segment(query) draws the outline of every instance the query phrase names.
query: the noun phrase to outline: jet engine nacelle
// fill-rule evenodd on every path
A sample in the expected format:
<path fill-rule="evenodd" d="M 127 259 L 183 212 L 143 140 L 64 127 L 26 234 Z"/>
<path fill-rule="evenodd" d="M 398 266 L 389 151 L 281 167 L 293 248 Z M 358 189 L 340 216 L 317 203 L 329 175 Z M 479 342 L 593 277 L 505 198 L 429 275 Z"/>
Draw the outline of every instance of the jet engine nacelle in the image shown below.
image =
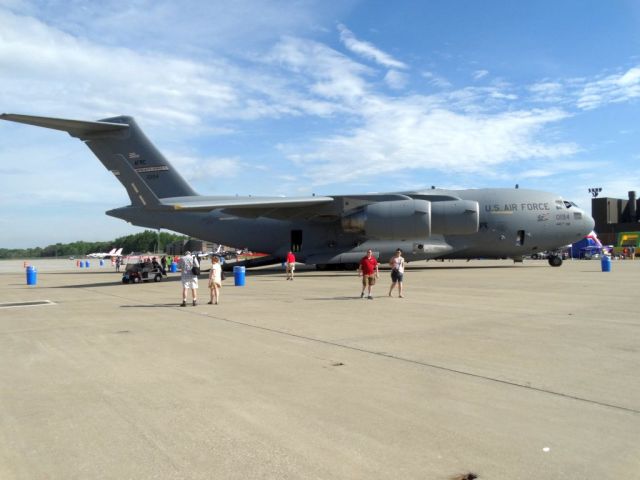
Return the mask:
<path fill-rule="evenodd" d="M 459 200 L 451 200 L 449 201 L 440 201 L 431 203 L 431 218 L 432 222 L 431 229 L 433 234 L 452 235 L 463 235 L 472 234 L 478 232 L 479 226 L 479 205 L 477 201 Z"/>
<path fill-rule="evenodd" d="M 342 227 L 345 232 L 365 234 L 368 238 L 390 240 L 423 239 L 428 238 L 431 234 L 450 235 L 465 235 L 477 233 L 479 228 L 479 205 L 477 201 L 459 200 L 453 200 L 432 202 L 425 200 L 408 199 L 404 200 L 380 202 L 368 205 L 357 211 L 344 216 L 342 220 Z"/>
<path fill-rule="evenodd" d="M 402 200 L 380 202 L 368 205 L 353 213 L 344 216 L 341 221 L 343 230 L 347 232 L 364 234 L 369 238 L 389 240 L 400 240 L 422 238 L 428 238 L 431 234 L 431 201 L 408 199 Z"/>

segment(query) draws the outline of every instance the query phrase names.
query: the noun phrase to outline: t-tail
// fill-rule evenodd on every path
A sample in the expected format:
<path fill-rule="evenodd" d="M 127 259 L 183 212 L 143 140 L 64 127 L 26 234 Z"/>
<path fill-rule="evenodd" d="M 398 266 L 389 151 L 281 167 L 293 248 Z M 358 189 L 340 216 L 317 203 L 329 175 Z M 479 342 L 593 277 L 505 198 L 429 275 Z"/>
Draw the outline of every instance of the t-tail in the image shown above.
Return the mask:
<path fill-rule="evenodd" d="M 158 202 L 158 199 L 173 197 L 185 197 L 198 195 L 148 139 L 131 116 L 118 116 L 93 122 L 14 114 L 1 114 L 0 119 L 65 131 L 85 142 L 106 168 L 114 174 L 127 190 L 133 205 L 144 206 Z"/>

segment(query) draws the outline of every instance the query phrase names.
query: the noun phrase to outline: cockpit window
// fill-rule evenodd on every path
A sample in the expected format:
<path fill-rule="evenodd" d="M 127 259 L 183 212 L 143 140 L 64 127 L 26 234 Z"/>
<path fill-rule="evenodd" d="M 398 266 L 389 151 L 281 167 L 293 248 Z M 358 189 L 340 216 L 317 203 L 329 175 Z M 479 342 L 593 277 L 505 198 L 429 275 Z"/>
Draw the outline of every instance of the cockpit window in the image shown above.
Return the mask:
<path fill-rule="evenodd" d="M 564 200 L 561 198 L 559 198 L 555 200 L 555 205 L 557 210 L 569 209 L 573 207 L 578 208 L 579 208 L 575 203 L 571 201 Z"/>

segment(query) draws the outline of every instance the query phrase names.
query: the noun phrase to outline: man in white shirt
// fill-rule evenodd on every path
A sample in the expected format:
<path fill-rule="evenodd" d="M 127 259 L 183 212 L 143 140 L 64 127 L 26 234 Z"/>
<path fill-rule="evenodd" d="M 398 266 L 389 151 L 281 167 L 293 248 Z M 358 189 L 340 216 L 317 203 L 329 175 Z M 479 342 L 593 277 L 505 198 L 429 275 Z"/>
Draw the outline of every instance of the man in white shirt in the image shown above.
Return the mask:
<path fill-rule="evenodd" d="M 187 289 L 191 289 L 193 306 L 197 306 L 197 300 L 198 276 L 194 272 L 194 268 L 199 269 L 199 263 L 196 255 L 192 255 L 190 251 L 187 251 L 184 256 L 180 260 L 182 291 L 182 301 L 181 306 L 186 308 L 187 293 Z"/>

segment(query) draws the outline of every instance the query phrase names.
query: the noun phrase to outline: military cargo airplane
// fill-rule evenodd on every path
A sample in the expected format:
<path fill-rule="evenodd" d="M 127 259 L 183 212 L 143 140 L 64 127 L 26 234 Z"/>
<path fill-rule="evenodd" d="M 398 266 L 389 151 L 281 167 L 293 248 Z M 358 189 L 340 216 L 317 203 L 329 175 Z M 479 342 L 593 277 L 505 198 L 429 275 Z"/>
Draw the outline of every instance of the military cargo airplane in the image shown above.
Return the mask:
<path fill-rule="evenodd" d="M 268 254 L 255 261 L 261 264 L 280 263 L 289 250 L 294 251 L 298 260 L 321 268 L 331 265 L 354 265 L 371 248 L 382 262 L 388 260 L 399 247 L 408 261 L 435 259 L 511 258 L 517 261 L 536 252 L 551 251 L 549 262 L 553 267 L 563 264 L 558 249 L 579 240 L 593 230 L 594 221 L 585 211 L 556 194 L 526 189 L 480 189 L 458 190 L 430 189 L 387 193 L 297 197 L 199 196 L 147 138 L 132 117 L 121 116 L 95 121 L 83 121 L 2 113 L 1 119 L 64 131 L 83 141 L 124 186 L 131 201 L 130 205 L 107 211 L 109 215 L 139 226 L 157 229 L 163 228 L 224 245 L 239 245 Z"/>

